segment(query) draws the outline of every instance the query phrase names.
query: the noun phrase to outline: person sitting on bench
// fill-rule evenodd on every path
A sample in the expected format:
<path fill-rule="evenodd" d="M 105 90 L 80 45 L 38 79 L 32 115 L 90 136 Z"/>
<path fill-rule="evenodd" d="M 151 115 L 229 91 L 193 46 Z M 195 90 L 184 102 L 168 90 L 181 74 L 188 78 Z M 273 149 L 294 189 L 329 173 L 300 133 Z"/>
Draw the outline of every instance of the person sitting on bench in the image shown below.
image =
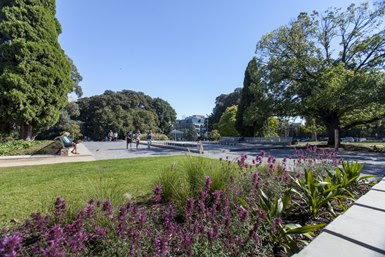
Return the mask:
<path fill-rule="evenodd" d="M 67 132 L 63 134 L 62 139 L 65 147 L 74 147 L 74 148 L 71 152 L 71 153 L 76 154 L 78 154 L 77 149 L 77 143 L 78 143 L 76 139 L 74 140 L 72 140 L 69 138 L 68 137 L 70 134 Z"/>

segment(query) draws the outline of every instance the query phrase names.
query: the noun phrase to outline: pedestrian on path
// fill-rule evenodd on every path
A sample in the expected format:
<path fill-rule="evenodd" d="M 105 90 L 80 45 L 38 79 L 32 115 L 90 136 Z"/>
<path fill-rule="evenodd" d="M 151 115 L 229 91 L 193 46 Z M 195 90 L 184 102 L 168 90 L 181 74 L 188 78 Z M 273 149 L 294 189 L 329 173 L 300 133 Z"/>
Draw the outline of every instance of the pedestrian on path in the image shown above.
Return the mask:
<path fill-rule="evenodd" d="M 114 134 L 114 141 L 118 141 L 118 133 L 116 131 Z"/>
<path fill-rule="evenodd" d="M 134 139 L 136 143 L 136 149 L 138 149 L 140 142 L 140 140 L 141 134 L 139 130 L 137 130 L 134 136 Z"/>
<path fill-rule="evenodd" d="M 108 132 L 108 137 L 109 141 L 112 141 L 113 139 L 114 134 L 112 130 L 110 130 L 109 134 Z"/>
<path fill-rule="evenodd" d="M 130 145 L 130 149 L 132 149 L 132 145 L 133 135 L 131 131 L 128 131 L 126 135 L 126 141 L 127 143 L 126 148 L 127 150 L 129 145 Z"/>
<path fill-rule="evenodd" d="M 152 131 L 149 131 L 147 135 L 147 141 L 148 149 L 150 149 L 152 142 Z"/>

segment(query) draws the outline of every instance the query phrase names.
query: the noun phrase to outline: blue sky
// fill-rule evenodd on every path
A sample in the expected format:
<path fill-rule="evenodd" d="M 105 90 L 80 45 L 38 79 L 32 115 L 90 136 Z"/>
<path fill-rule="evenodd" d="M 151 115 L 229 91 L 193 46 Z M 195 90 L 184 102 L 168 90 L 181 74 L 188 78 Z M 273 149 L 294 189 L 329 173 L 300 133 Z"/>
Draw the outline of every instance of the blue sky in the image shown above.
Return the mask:
<path fill-rule="evenodd" d="M 256 0 L 111 0 L 57 0 L 57 16 L 64 30 L 59 39 L 62 47 L 74 61 L 84 79 L 82 85 L 85 97 L 103 93 L 107 89 L 115 91 L 126 89 L 141 91 L 153 97 L 160 97 L 168 101 L 176 110 L 179 118 L 183 115 L 202 114 L 210 114 L 215 104 L 215 99 L 219 94 L 232 92 L 236 87 L 242 86 L 244 73 L 248 61 L 253 57 L 256 43 L 263 35 L 295 18 L 302 11 L 310 12 L 314 10 L 322 11 L 330 7 L 347 7 L 351 2 L 359 3 L 363 1 L 343 0 L 282 0 L 276 1 Z"/>

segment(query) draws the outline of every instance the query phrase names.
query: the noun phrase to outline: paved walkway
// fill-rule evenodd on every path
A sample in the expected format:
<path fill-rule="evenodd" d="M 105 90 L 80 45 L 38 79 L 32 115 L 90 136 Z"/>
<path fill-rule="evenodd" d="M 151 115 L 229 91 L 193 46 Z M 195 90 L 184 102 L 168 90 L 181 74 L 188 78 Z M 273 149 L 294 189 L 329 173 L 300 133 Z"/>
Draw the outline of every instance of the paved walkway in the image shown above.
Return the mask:
<path fill-rule="evenodd" d="M 94 156 L 96 160 L 113 159 L 127 158 L 148 157 L 176 155 L 186 154 L 186 152 L 179 150 L 155 147 L 148 148 L 144 145 L 140 145 L 138 150 L 134 148 L 127 150 L 125 141 L 119 141 L 117 142 L 84 142 L 85 145 Z M 353 161 L 357 161 L 361 163 L 366 163 L 363 173 L 381 177 L 385 176 L 385 155 L 382 153 L 372 153 L 364 152 L 366 153 L 354 152 L 343 152 L 338 155 L 345 160 Z M 242 152 L 250 156 L 255 156 L 259 154 L 261 150 L 250 150 L 235 152 L 231 152 L 228 150 L 240 147 L 215 145 L 205 145 L 204 148 L 205 151 L 203 156 L 210 158 L 218 159 L 220 158 L 225 159 L 226 157 L 230 160 L 235 160 Z M 272 155 L 279 159 L 286 157 L 292 157 L 293 149 L 265 149 L 266 155 Z M 193 155 L 197 154 L 191 153 Z"/>
<path fill-rule="evenodd" d="M 343 214 L 338 217 L 325 228 L 322 233 L 315 238 L 311 243 L 298 254 L 294 257 L 318 257 L 333 256 L 337 257 L 341 256 L 358 257 L 376 257 L 385 256 L 385 179 L 377 184 L 366 194 L 359 199 Z"/>

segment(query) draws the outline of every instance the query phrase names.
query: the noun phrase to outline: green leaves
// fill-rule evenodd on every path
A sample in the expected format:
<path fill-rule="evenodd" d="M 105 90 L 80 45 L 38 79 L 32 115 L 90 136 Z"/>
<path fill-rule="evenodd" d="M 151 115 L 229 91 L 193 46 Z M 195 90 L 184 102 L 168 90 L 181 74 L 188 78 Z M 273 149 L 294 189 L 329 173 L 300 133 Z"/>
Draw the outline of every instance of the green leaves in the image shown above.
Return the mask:
<path fill-rule="evenodd" d="M 296 20 L 267 34 L 258 42 L 256 52 L 256 60 L 261 60 L 262 65 L 259 80 L 255 81 L 250 74 L 250 62 L 245 77 L 245 89 L 250 87 L 254 82 L 261 88 L 266 88 L 264 96 L 271 95 L 272 109 L 264 107 L 264 111 L 284 116 L 305 116 L 321 122 L 327 127 L 329 136 L 329 145 L 334 144 L 334 129 L 348 129 L 361 124 L 366 124 L 382 119 L 385 115 L 385 100 L 384 95 L 385 89 L 383 65 L 385 58 L 385 39 L 383 18 L 385 5 L 379 5 L 371 11 L 366 3 L 358 6 L 352 5 L 345 12 L 338 9 L 330 9 L 324 14 L 319 14 L 315 12 L 311 15 L 302 12 Z M 257 101 L 257 106 L 263 106 L 264 98 L 260 94 Z M 243 112 L 243 107 L 239 109 Z"/>
<path fill-rule="evenodd" d="M 277 197 L 276 195 L 273 199 L 269 199 L 269 197 L 261 190 L 259 190 L 259 207 L 265 211 L 268 215 L 268 216 L 271 221 L 274 217 L 278 217 L 282 215 L 289 207 L 291 203 L 291 198 L 290 194 L 292 189 L 288 189 L 284 194 L 282 198 Z"/>
<path fill-rule="evenodd" d="M 59 117 L 59 112 L 67 103 L 67 94 L 73 90 L 73 82 L 70 75 L 71 67 L 69 62 L 59 44 L 58 37 L 60 32 L 54 10 L 55 0 L 40 2 L 10 1 L 1 9 L 0 18 L 0 52 L 5 54 L 0 55 L 0 121 L 24 128 L 28 133 L 22 134 L 23 138 L 32 137 L 40 131 L 55 124 Z"/>
<path fill-rule="evenodd" d="M 218 124 L 218 129 L 221 136 L 239 136 L 239 134 L 235 127 L 236 117 L 238 109 L 238 107 L 236 106 L 231 106 L 226 109 L 226 110 L 222 115 Z"/>

